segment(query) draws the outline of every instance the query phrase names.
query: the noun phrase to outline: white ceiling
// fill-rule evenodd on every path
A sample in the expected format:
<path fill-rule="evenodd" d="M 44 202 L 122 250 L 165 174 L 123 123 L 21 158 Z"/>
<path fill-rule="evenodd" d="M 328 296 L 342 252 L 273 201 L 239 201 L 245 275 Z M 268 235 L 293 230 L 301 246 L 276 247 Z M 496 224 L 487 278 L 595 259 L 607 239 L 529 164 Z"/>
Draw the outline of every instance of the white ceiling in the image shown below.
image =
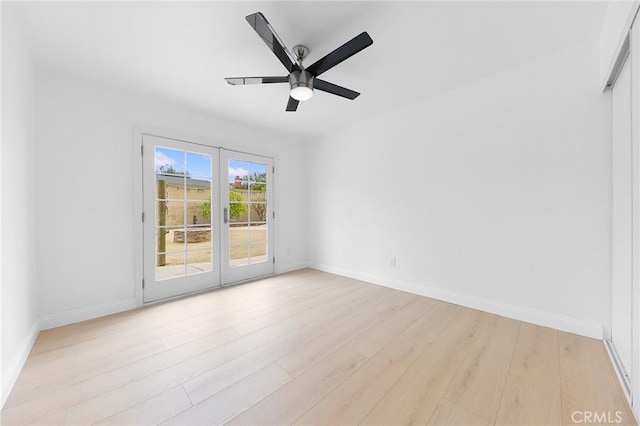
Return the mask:
<path fill-rule="evenodd" d="M 196 108 L 224 117 L 299 136 L 317 136 L 362 119 L 402 106 L 521 64 L 548 56 L 566 47 L 598 38 L 604 21 L 607 3 L 601 2 L 304 2 L 102 2 L 92 3 L 70 2 L 12 3 L 38 65 L 118 86 Z M 297 113 L 285 113 L 288 85 L 230 86 L 222 78 L 233 76 L 287 75 L 283 67 L 245 20 L 244 16 L 257 11 L 263 12 L 286 45 L 304 44 L 311 49 L 307 65 L 365 30 L 375 40 L 373 45 L 324 74 L 322 79 L 362 92 L 354 102 L 318 91 L 312 100 L 301 103 Z"/>

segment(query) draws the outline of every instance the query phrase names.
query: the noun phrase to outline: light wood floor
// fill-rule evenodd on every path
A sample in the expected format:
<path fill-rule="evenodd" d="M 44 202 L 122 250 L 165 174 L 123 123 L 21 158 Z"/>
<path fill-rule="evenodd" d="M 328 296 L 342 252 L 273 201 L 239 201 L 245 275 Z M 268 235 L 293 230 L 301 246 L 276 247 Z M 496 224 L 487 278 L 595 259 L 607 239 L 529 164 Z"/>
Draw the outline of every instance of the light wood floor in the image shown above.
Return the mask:
<path fill-rule="evenodd" d="M 613 420 L 619 411 L 624 424 L 635 424 L 601 342 L 313 270 L 301 271 L 40 333 L 24 369 L 2 413 L 3 425 L 41 424 L 54 425 L 232 424 L 237 425 L 337 424 L 442 424 L 467 425 L 483 424 L 572 424 L 571 414 L 576 411 L 609 412 Z"/>

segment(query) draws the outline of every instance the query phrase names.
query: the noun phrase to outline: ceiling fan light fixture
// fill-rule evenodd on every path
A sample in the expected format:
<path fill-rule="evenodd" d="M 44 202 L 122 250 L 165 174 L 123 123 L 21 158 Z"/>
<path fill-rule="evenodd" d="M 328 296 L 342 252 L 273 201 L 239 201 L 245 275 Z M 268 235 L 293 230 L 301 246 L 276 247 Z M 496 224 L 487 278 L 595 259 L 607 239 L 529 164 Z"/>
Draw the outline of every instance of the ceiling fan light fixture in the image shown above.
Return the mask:
<path fill-rule="evenodd" d="M 301 101 L 305 101 L 311 99 L 313 95 L 313 80 L 314 78 L 312 74 L 305 70 L 291 72 L 289 76 L 289 81 L 291 90 L 289 95 L 294 99 Z"/>
<path fill-rule="evenodd" d="M 299 101 L 305 101 L 311 99 L 313 95 L 313 89 L 305 86 L 300 86 L 292 88 L 290 93 L 291 97 Z"/>

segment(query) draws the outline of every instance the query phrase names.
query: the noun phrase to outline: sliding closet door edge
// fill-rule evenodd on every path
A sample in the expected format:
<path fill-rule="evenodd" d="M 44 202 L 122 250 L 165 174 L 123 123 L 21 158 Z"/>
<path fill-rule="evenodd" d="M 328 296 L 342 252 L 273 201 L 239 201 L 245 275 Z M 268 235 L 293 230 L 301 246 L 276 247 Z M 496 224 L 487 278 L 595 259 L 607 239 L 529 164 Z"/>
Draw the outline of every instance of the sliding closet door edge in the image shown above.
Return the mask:
<path fill-rule="evenodd" d="M 640 403 L 639 399 L 640 393 L 640 20 L 636 19 L 631 28 L 630 50 L 632 78 L 631 85 L 632 90 L 631 99 L 631 121 L 632 127 L 631 132 L 632 138 L 633 160 L 633 250 L 634 248 L 632 287 L 632 320 L 633 357 L 631 370 L 631 403 L 636 420 L 640 420 Z"/>

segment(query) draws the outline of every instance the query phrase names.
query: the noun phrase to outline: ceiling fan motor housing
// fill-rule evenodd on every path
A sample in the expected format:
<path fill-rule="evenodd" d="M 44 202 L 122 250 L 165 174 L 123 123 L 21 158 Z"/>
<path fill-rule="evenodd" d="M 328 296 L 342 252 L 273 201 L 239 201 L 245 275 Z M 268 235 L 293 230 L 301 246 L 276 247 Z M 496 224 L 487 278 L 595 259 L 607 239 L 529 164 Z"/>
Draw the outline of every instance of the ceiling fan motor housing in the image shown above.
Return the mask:
<path fill-rule="evenodd" d="M 289 76 L 289 80 L 291 91 L 291 96 L 298 100 L 307 100 L 312 96 L 313 92 L 313 84 L 314 76 L 309 72 L 304 69 L 300 71 L 295 71 L 291 72 Z"/>
<path fill-rule="evenodd" d="M 292 89 L 299 87 L 306 87 L 313 90 L 313 80 L 314 78 L 312 74 L 305 70 L 299 71 L 294 71 L 290 73 L 289 78 L 289 82 Z"/>

